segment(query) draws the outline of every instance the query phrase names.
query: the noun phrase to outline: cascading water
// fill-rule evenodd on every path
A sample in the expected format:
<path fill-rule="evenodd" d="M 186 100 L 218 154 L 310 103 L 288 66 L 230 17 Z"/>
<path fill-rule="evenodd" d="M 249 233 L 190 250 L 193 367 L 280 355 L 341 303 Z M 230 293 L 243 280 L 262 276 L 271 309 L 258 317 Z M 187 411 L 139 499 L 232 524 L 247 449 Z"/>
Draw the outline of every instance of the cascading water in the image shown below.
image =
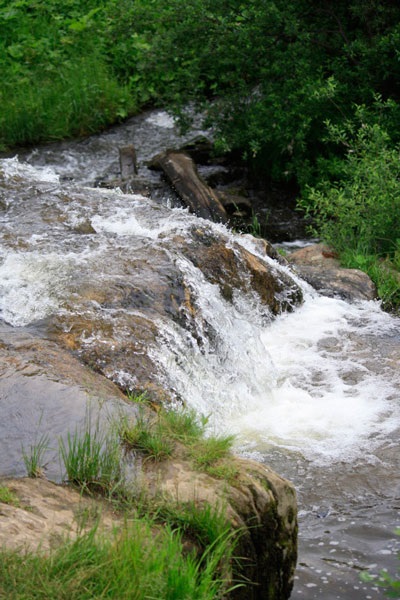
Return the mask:
<path fill-rule="evenodd" d="M 158 345 L 148 349 L 151 357 L 159 366 L 161 383 L 209 419 L 211 429 L 237 435 L 236 452 L 264 461 L 295 483 L 299 495 L 300 545 L 299 567 L 293 596 L 319 600 L 381 598 L 381 593 L 373 586 L 360 583 L 359 571 L 366 568 L 395 570 L 398 542 L 393 532 L 400 520 L 399 432 L 400 344 L 400 319 L 382 312 L 377 302 L 348 303 L 341 300 L 323 297 L 301 282 L 305 299 L 303 305 L 272 320 L 255 297 L 235 290 L 229 303 L 192 263 L 177 251 L 172 238 L 178 233 L 182 236 L 197 221 L 184 210 L 166 208 L 138 195 L 125 195 L 116 191 L 77 187 L 94 180 L 110 167 L 110 147 L 121 145 L 134 133 L 144 136 L 149 127 L 156 132 L 154 144 L 172 135 L 171 122 L 163 113 L 154 113 L 150 118 L 81 143 L 63 144 L 59 152 L 55 146 L 25 155 L 31 166 L 14 159 L 0 161 L 1 203 L 3 207 L 0 261 L 0 309 L 3 320 L 15 327 L 33 326 L 51 314 L 71 311 L 83 283 L 138 276 L 129 271 L 128 254 L 155 259 L 158 251 L 170 254 L 195 299 L 197 310 L 196 331 L 192 333 L 175 321 L 162 318 Z M 249 236 L 238 236 L 218 225 L 207 225 L 227 235 L 230 243 L 238 243 L 257 255 L 258 247 Z M 97 235 L 77 235 L 76 226 L 88 219 Z M 100 311 L 100 317 L 118 323 L 119 312 L 110 308 Z M 81 306 L 80 311 L 100 310 L 94 300 Z M 75 178 L 75 183 L 60 184 L 58 176 Z M 135 374 L 123 373 L 127 386 Z M 8 425 L 2 418 L 0 440 Z M 130 336 L 121 324 L 118 334 Z M 145 150 L 149 156 L 162 147 Z M 54 162 L 54 170 L 44 165 Z M 89 335 L 83 343 L 91 344 Z"/>

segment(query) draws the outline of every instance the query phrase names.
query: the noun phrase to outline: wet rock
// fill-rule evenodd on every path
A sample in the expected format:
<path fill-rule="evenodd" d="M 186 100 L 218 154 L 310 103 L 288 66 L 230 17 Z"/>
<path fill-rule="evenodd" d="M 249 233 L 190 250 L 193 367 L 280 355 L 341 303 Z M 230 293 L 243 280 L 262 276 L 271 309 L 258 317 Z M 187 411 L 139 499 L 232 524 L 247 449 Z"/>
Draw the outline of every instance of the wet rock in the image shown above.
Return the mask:
<path fill-rule="evenodd" d="M 74 356 L 55 343 L 41 339 L 24 328 L 15 329 L 5 325 L 0 326 L 0 376 L 1 380 L 0 407 L 3 423 L 8 423 L 0 440 L 0 476 L 11 475 L 26 475 L 26 470 L 23 458 L 23 451 L 27 452 L 41 440 L 46 440 L 42 463 L 44 474 L 57 481 L 62 480 L 58 449 L 60 437 L 66 438 L 68 432 L 73 434 L 76 428 L 84 427 L 89 417 L 93 425 L 101 420 L 105 425 L 122 406 L 131 412 L 132 407 L 126 404 L 126 399 L 114 384 L 85 366 Z"/>
<path fill-rule="evenodd" d="M 153 402 L 169 401 L 169 393 L 162 387 L 163 374 L 153 357 L 165 322 L 173 322 L 188 332 L 200 347 L 206 343 L 212 345 L 216 334 L 213 327 L 202 314 L 196 290 L 182 263 L 183 259 L 188 261 L 188 269 L 195 269 L 211 283 L 217 285 L 225 301 L 234 303 L 237 294 L 251 294 L 262 302 L 266 320 L 284 311 L 291 310 L 303 300 L 301 290 L 289 274 L 278 270 L 272 262 L 257 257 L 236 242 L 230 242 L 228 236 L 199 223 L 186 232 L 162 241 L 163 247 L 152 247 L 150 258 L 146 249 L 125 258 L 121 274 L 95 281 L 84 281 L 64 306 L 64 310 L 50 318 L 46 335 L 73 351 L 87 364 L 119 385 L 125 391 L 128 387 L 140 393 L 146 391 Z M 265 242 L 259 250 L 266 256 L 273 251 Z"/>
<path fill-rule="evenodd" d="M 203 273 L 210 282 L 218 284 L 224 297 L 229 300 L 233 297 L 234 290 L 251 291 L 256 292 L 264 305 L 275 315 L 283 311 L 290 310 L 302 302 L 302 293 L 299 287 L 289 275 L 280 271 L 270 263 L 262 260 L 238 244 L 230 245 L 223 235 L 216 236 L 212 231 L 204 227 L 199 227 L 191 229 L 191 236 L 195 243 L 185 245 L 181 250 Z M 265 243 L 263 249 L 268 256 L 269 245 Z"/>
<path fill-rule="evenodd" d="M 92 224 L 89 220 L 86 220 L 79 223 L 75 226 L 74 225 L 73 231 L 78 234 L 85 235 L 96 234 L 96 230 L 94 228 Z"/>
<path fill-rule="evenodd" d="M 295 271 L 313 287 L 326 296 L 333 297 L 338 296 L 345 300 L 351 301 L 360 300 L 372 300 L 376 298 L 376 290 L 375 286 L 367 274 L 357 269 L 348 269 L 341 267 L 334 252 L 329 248 L 322 244 L 316 244 L 296 251 L 288 256 L 288 260 L 294 265 Z"/>

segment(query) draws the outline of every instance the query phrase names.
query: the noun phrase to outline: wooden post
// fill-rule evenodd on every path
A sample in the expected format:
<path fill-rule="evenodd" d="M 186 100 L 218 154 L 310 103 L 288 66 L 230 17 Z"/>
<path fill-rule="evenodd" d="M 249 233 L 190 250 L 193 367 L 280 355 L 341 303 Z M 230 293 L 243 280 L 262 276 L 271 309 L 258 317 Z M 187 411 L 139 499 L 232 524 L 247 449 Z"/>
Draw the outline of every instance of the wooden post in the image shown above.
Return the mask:
<path fill-rule="evenodd" d="M 135 147 L 133 145 L 130 145 L 119 148 L 119 156 L 121 176 L 121 180 L 126 180 L 132 177 L 138 173 L 136 153 Z"/>

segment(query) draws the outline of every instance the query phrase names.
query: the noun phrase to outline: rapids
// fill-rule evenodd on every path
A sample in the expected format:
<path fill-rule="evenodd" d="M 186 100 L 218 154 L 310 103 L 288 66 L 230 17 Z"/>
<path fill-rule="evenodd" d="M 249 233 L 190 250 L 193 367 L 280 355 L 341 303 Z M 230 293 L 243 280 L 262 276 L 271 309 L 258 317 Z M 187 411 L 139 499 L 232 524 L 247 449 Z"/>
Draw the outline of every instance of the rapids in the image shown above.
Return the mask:
<path fill-rule="evenodd" d="M 400 525 L 400 455 L 399 451 L 400 415 L 400 319 L 382 312 L 377 302 L 348 303 L 342 300 L 323 297 L 302 281 L 305 304 L 272 320 L 267 317 L 255 298 L 236 292 L 233 303 L 226 302 L 215 285 L 210 284 L 186 258 L 175 255 L 179 269 L 194 290 L 201 313 L 214 332 L 212 342 L 205 333 L 200 346 L 174 322 L 163 321 L 161 340 L 148 352 L 160 368 L 160 382 L 209 419 L 211 430 L 236 434 L 236 452 L 266 463 L 296 484 L 299 504 L 299 563 L 292 598 L 360 600 L 382 598 L 382 593 L 374 585 L 361 583 L 358 575 L 363 569 L 396 571 L 400 543 L 393 530 Z M 118 177 L 118 147 L 133 141 L 138 149 L 140 176 L 154 182 L 157 176 L 146 168 L 145 161 L 162 149 L 181 141 L 169 116 L 160 111 L 137 117 L 104 133 L 85 140 L 49 145 L 0 161 L 0 308 L 3 336 L 29 336 L 30 331 L 40 332 L 41 323 L 50 315 L 74 310 L 69 299 L 77 296 L 82 282 L 127 276 L 125 258 L 128 253 L 156 257 L 156 250 L 175 251 L 169 241 L 197 222 L 186 210 L 170 208 L 168 196 L 157 202 L 141 195 L 93 187 L 96 181 Z M 20 450 L 21 438 L 9 436 L 7 392 L 2 385 L 0 439 L 7 439 L 7 452 L 14 457 Z M 57 422 L 58 406 L 45 406 L 47 422 L 57 431 L 77 417 L 63 410 Z M 211 225 L 257 255 L 258 247 L 250 236 L 240 236 L 219 225 Z M 28 415 L 19 415 L 27 431 L 38 426 L 38 412 L 28 403 Z M 97 235 L 76 234 L 80 226 L 89 221 Z M 0 457 L 0 474 L 13 468 L 4 457 Z M 120 373 L 127 388 L 133 381 L 133 373 Z"/>

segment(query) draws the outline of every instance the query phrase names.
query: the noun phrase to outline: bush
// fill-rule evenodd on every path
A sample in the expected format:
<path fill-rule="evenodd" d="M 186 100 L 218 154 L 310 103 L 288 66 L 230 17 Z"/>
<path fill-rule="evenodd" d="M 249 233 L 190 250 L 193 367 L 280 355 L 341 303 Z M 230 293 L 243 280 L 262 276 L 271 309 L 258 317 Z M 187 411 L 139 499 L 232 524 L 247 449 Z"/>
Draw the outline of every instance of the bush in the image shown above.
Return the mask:
<path fill-rule="evenodd" d="M 312 214 L 315 224 L 315 231 L 329 244 L 340 252 L 350 249 L 364 255 L 394 256 L 400 245 L 400 161 L 399 149 L 390 147 L 388 134 L 377 124 L 362 123 L 352 139 L 349 131 L 339 129 L 328 124 L 331 136 L 347 147 L 346 159 L 342 163 L 341 178 L 338 182 L 322 181 L 317 188 L 308 188 L 301 203 L 308 213 Z"/>

